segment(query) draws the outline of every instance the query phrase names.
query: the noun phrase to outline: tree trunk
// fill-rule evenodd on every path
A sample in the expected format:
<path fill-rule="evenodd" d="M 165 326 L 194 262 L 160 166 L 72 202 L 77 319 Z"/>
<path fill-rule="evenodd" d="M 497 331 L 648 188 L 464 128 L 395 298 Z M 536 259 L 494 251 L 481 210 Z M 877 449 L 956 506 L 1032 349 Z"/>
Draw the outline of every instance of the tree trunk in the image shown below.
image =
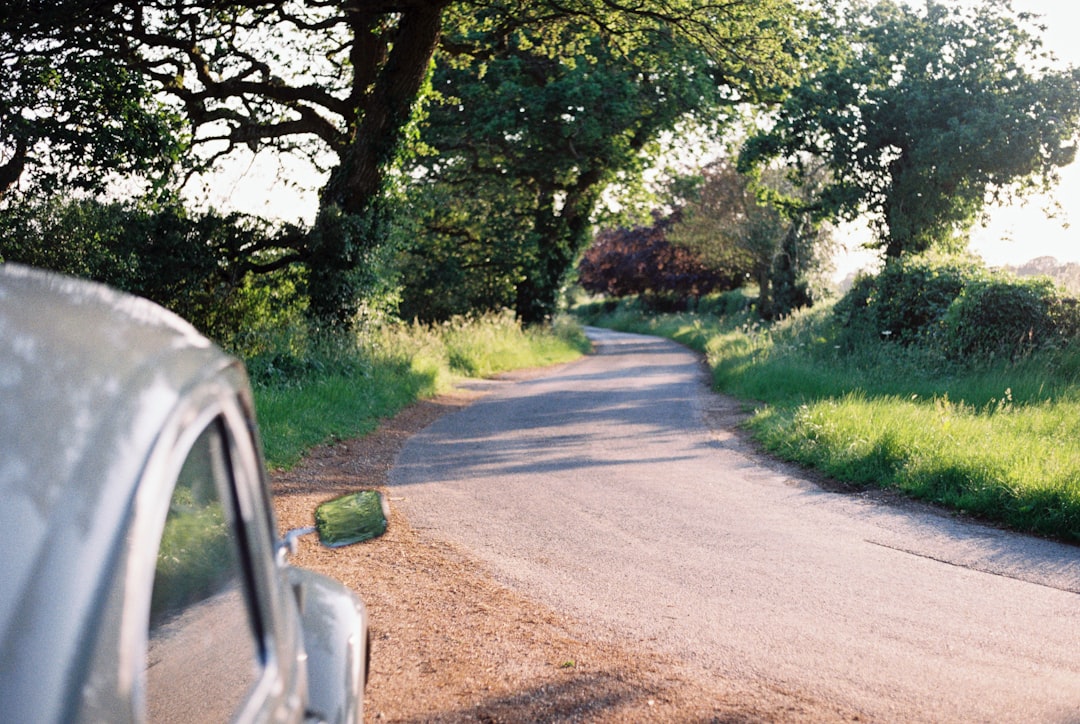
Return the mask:
<path fill-rule="evenodd" d="M 756 270 L 755 275 L 757 283 L 759 287 L 759 295 L 757 303 L 758 309 L 758 315 L 763 319 L 767 320 L 772 318 L 772 306 L 769 267 L 761 266 Z"/>
<path fill-rule="evenodd" d="M 387 172 L 400 151 L 406 130 L 421 89 L 427 77 L 442 28 L 442 12 L 446 2 L 421 5 L 403 11 L 396 31 L 386 44 L 389 48 L 386 62 L 376 76 L 370 92 L 363 88 L 355 89 L 355 96 L 364 98 L 358 125 L 348 146 L 341 151 L 339 165 L 332 173 L 322 196 L 322 207 L 337 206 L 346 214 L 364 214 L 384 189 Z M 358 39 L 371 33 L 370 23 L 382 20 L 377 18 L 359 21 L 353 30 Z M 367 83 L 368 78 L 358 75 L 354 82 Z"/>
<path fill-rule="evenodd" d="M 519 319 L 526 324 L 542 323 L 549 320 L 557 310 L 559 293 L 577 257 L 589 240 L 590 219 L 604 174 L 602 170 L 590 169 L 580 175 L 575 185 L 569 190 L 550 185 L 540 191 L 541 201 L 536 211 L 534 225 L 538 251 L 536 265 L 526 271 L 526 277 L 517 287 L 515 308 Z M 560 192 L 566 193 L 560 210 L 556 210 L 556 195 Z"/>
<path fill-rule="evenodd" d="M 347 146 L 339 151 L 339 161 L 322 192 L 319 216 L 307 247 L 309 312 L 322 325 L 349 327 L 359 306 L 362 288 L 371 270 L 363 268 L 375 251 L 387 243 L 389 220 L 384 197 L 388 174 L 402 148 L 415 105 L 428 74 L 441 31 L 444 2 L 435 2 L 403 10 L 393 38 L 377 38 L 374 24 L 383 21 L 379 15 L 359 18 L 352 28 L 355 35 L 354 56 L 387 54 L 385 62 L 374 75 L 356 71 L 354 97 L 363 99 L 357 111 L 358 122 Z M 369 57 L 365 65 L 371 68 L 377 61 Z M 353 57 L 355 67 L 360 68 L 360 57 Z"/>
<path fill-rule="evenodd" d="M 27 157 L 27 143 L 25 139 L 19 138 L 16 142 L 16 147 L 9 161 L 0 166 L 0 198 L 2 198 L 11 188 L 15 186 L 24 170 Z"/>

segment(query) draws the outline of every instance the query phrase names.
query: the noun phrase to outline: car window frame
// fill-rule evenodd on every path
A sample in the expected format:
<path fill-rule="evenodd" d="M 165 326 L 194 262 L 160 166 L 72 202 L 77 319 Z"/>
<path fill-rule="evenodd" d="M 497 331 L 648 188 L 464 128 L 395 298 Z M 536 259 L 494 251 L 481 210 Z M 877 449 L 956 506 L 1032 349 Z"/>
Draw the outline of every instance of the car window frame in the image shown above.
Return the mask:
<path fill-rule="evenodd" d="M 270 501 L 264 492 L 265 482 L 249 416 L 236 387 L 222 378 L 205 382 L 182 395 L 178 408 L 165 424 L 143 471 L 135 495 L 124 586 L 125 593 L 120 634 L 118 685 L 129 693 L 133 720 L 142 721 L 146 710 L 145 662 L 148 649 L 148 624 L 157 550 L 180 469 L 199 436 L 208 427 L 219 422 L 229 463 L 230 507 L 241 545 L 240 562 L 246 591 L 245 597 L 257 638 L 261 670 L 235 715 L 237 721 L 258 719 L 283 706 L 294 707 L 297 703 L 280 701 L 281 693 L 289 690 L 290 664 L 282 654 L 289 642 L 280 640 L 295 635 L 289 628 L 274 560 L 277 542 L 272 515 L 264 512 Z"/>

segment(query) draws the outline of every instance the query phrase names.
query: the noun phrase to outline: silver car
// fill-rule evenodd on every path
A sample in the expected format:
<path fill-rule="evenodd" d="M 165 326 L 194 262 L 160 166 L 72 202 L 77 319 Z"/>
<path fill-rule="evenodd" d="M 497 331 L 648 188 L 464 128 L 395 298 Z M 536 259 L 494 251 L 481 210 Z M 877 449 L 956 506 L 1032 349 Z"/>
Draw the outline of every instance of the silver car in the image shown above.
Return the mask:
<path fill-rule="evenodd" d="M 13 722 L 244 721 L 360 722 L 368 647 L 366 612 L 357 597 L 336 581 L 288 565 L 271 506 L 253 414 L 252 398 L 243 366 L 207 341 L 190 325 L 154 304 L 99 285 L 3 263 L 0 267 L 0 528 L 5 540 L 0 558 L 0 719 Z"/>

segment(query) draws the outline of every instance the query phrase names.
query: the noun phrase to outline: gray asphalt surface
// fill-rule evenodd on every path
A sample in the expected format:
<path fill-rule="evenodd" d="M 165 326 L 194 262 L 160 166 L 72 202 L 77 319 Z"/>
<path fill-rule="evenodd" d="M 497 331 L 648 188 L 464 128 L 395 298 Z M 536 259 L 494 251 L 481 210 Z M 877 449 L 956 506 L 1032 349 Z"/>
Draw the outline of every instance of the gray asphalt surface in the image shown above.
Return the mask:
<path fill-rule="evenodd" d="M 731 404 L 708 392 L 704 370 L 695 354 L 665 340 L 591 329 L 598 353 L 534 379 L 486 383 L 491 393 L 469 407 L 442 419 L 409 441 L 391 475 L 392 495 L 415 527 L 462 546 L 491 567 L 500 581 L 641 647 L 673 655 L 736 692 L 780 691 L 853 709 L 879 721 L 1080 722 L 1080 549 L 971 524 L 913 505 L 890 505 L 876 497 L 824 492 L 790 467 L 762 458 L 705 414 Z"/>

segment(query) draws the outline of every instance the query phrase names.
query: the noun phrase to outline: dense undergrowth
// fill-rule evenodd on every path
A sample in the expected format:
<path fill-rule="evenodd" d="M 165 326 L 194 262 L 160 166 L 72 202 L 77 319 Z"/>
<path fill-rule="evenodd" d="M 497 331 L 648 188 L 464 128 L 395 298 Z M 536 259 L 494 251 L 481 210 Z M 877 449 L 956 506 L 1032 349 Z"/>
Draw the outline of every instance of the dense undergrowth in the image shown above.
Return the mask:
<path fill-rule="evenodd" d="M 523 329 L 511 315 L 491 314 L 434 325 L 392 323 L 372 326 L 354 335 L 312 339 L 294 329 L 281 331 L 277 338 L 265 339 L 259 350 L 246 354 L 267 461 L 271 467 L 287 467 L 297 462 L 306 450 L 323 442 L 351 438 L 371 431 L 384 419 L 411 403 L 447 390 L 463 378 L 488 376 L 512 369 L 569 361 L 588 350 L 589 344 L 578 325 L 565 318 L 550 326 Z"/>
<path fill-rule="evenodd" d="M 832 304 L 819 306 L 768 326 L 756 320 L 751 310 L 730 296 L 700 304 L 696 312 L 657 315 L 636 301 L 582 305 L 576 310 L 587 323 L 623 330 L 665 336 L 706 354 L 716 389 L 746 400 L 755 411 L 748 425 L 756 439 L 772 454 L 818 469 L 833 478 L 864 487 L 892 488 L 908 495 L 1018 530 L 1080 543 L 1080 343 L 1064 340 L 1008 355 L 954 355 L 947 344 L 903 344 L 890 335 L 874 334 L 855 339 Z"/>

